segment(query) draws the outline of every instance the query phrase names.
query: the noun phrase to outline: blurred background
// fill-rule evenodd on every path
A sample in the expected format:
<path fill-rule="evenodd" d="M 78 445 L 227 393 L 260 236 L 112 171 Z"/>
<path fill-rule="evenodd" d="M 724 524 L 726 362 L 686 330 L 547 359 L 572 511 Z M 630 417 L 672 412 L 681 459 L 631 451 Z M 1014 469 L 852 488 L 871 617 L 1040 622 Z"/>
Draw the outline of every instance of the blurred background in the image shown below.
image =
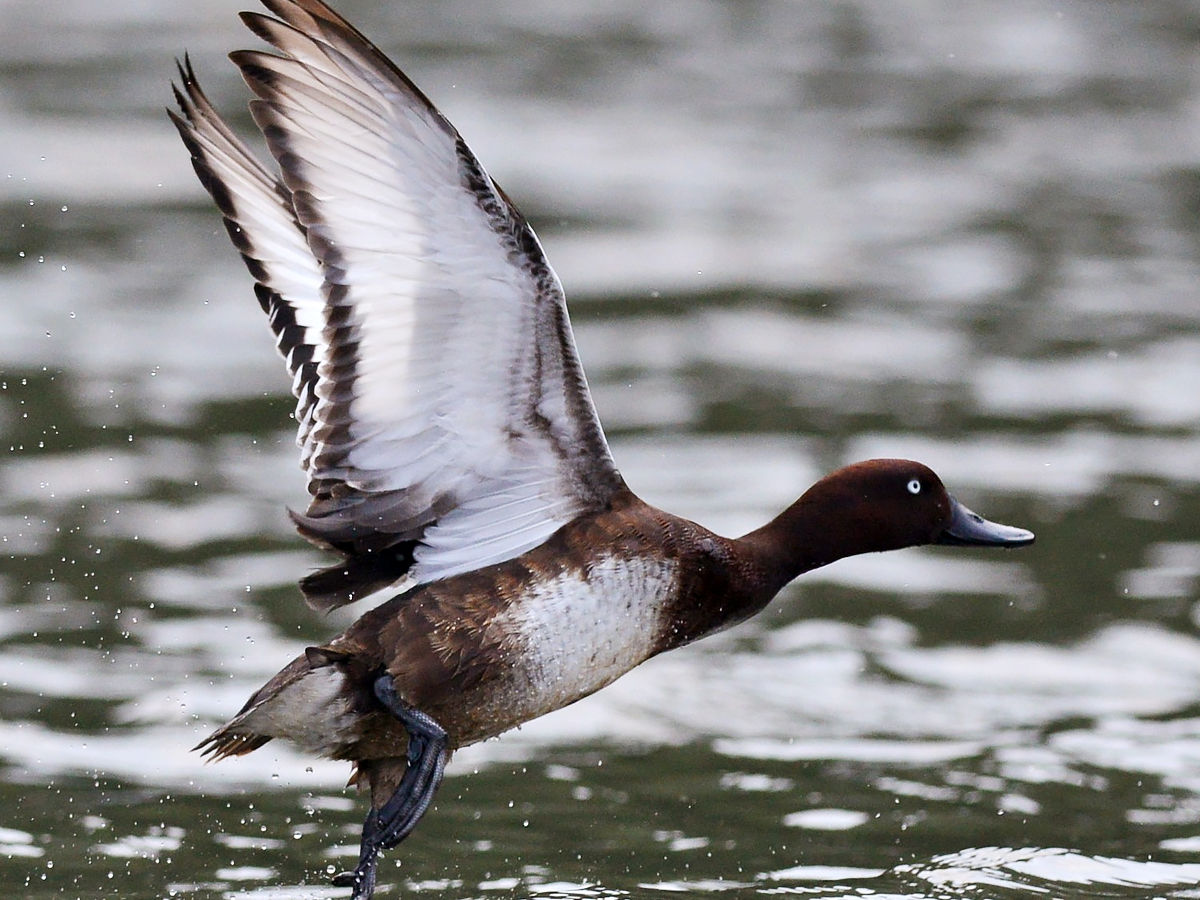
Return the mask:
<path fill-rule="evenodd" d="M 457 756 L 434 811 L 382 867 L 383 897 L 802 895 L 810 897 L 1200 896 L 1200 114 L 1200 5 L 1182 0 L 1132 2 L 683 0 L 497 4 L 473 0 L 340 0 L 343 11 L 427 90 L 535 225 L 570 296 L 578 343 L 619 466 L 643 498 L 731 534 L 770 518 L 823 472 L 860 457 L 909 455 L 933 466 L 962 501 L 990 518 L 1036 530 L 1038 544 L 1019 553 L 926 549 L 843 561 L 798 580 L 757 620 L 644 666 L 594 697 Z M 294 535 L 283 508 L 305 504 L 286 378 L 244 272 L 164 113 L 174 57 L 188 50 L 213 101 L 247 134 L 246 91 L 224 53 L 258 44 L 234 16 L 249 0 L 172 4 L 135 0 L 0 0 L 0 694 L 0 882 L 28 897 L 327 898 L 327 872 L 353 863 L 362 804 L 342 787 L 349 769 L 272 744 L 248 757 L 207 767 L 189 749 L 302 647 L 337 632 L 356 611 L 326 620 L 304 608 L 294 581 L 326 560 Z"/>

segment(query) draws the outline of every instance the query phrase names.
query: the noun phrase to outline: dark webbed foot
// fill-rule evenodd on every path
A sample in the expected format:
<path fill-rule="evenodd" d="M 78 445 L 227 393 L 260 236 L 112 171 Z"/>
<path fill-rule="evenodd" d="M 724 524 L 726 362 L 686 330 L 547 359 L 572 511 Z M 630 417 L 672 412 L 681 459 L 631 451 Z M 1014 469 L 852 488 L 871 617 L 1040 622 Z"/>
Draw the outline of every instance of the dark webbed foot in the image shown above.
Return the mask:
<path fill-rule="evenodd" d="M 375 887 L 377 858 L 380 852 L 394 847 L 410 834 L 427 810 L 440 783 L 449 754 L 446 732 L 430 716 L 408 705 L 396 693 L 391 676 L 384 674 L 374 682 L 374 692 L 379 701 L 403 724 L 409 736 L 406 770 L 392 797 L 380 807 L 371 809 L 364 821 L 359 860 L 355 870 L 340 873 L 333 878 L 333 885 L 354 888 L 350 900 L 370 900 Z"/>

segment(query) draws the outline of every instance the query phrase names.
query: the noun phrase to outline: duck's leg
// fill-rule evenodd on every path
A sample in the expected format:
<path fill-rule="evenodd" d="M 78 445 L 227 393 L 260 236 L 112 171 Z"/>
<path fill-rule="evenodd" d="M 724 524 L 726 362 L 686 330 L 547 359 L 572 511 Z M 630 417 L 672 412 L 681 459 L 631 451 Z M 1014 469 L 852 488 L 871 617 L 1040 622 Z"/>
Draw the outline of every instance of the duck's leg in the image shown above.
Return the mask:
<path fill-rule="evenodd" d="M 402 723 L 408 733 L 407 766 L 399 784 L 389 800 L 378 808 L 372 806 L 364 823 L 358 864 L 354 870 L 337 874 L 332 881 L 337 886 L 351 886 L 355 889 L 350 900 L 370 900 L 375 886 L 377 857 L 380 852 L 394 847 L 410 834 L 428 808 L 440 783 L 449 754 L 446 732 L 434 719 L 404 702 L 396 693 L 391 676 L 384 674 L 374 682 L 374 692 L 379 701 Z"/>

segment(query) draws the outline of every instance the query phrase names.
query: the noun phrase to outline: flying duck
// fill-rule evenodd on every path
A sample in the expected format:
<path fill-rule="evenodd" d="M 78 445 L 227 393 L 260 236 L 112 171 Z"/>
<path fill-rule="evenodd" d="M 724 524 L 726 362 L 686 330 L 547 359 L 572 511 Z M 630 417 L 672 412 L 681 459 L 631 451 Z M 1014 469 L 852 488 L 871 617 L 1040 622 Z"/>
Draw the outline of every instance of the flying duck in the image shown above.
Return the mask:
<path fill-rule="evenodd" d="M 391 596 L 326 643 L 306 649 L 249 699 L 239 713 L 197 746 L 214 759 L 245 754 L 274 738 L 287 738 L 312 753 L 354 763 L 353 779 L 370 797 L 357 866 L 333 879 L 360 900 L 373 896 L 377 856 L 408 836 L 430 805 L 452 751 L 584 698 L 649 658 L 745 620 L 799 574 L 854 554 L 928 544 L 1019 546 L 1033 542 L 1032 532 L 987 521 L 952 499 L 934 472 L 918 462 L 882 458 L 848 465 L 820 480 L 770 523 L 739 538 L 727 538 L 643 502 L 627 488 L 609 451 L 576 350 L 562 288 L 528 222 L 480 164 L 457 131 L 416 86 L 363 35 L 320 0 L 262 0 L 273 16 L 242 12 L 244 24 L 279 52 L 239 51 L 230 55 L 256 97 L 249 106 L 276 166 L 262 164 L 209 104 L 185 56 L 171 116 L 255 283 L 254 289 L 292 378 L 300 457 L 312 498 L 304 514 L 291 513 L 300 534 L 341 559 L 300 582 L 309 604 L 327 611 L 387 588 Z"/>

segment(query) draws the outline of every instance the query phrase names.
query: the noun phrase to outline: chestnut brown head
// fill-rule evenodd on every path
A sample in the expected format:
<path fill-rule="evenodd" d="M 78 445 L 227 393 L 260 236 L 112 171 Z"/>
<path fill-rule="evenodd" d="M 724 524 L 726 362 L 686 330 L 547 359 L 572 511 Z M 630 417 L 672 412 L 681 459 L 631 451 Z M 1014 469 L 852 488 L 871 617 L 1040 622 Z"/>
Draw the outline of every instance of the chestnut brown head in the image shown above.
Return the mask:
<path fill-rule="evenodd" d="M 1034 535 L 1027 530 L 991 522 L 967 509 L 947 492 L 940 478 L 927 466 L 914 461 L 897 459 L 873 459 L 843 467 L 817 482 L 801 499 L 807 518 L 831 530 L 829 544 L 842 556 L 928 544 L 943 544 L 1012 547 L 1033 543 Z"/>

